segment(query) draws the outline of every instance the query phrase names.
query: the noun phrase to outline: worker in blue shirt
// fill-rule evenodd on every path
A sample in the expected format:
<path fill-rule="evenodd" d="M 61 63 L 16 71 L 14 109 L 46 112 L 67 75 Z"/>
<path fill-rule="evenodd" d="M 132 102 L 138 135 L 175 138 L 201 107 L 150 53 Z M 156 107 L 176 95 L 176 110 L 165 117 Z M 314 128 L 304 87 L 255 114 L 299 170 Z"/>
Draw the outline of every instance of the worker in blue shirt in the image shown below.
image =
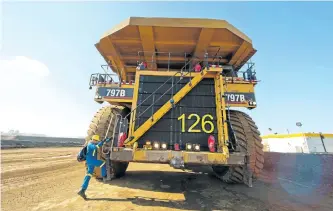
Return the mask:
<path fill-rule="evenodd" d="M 99 135 L 93 135 L 87 146 L 86 160 L 87 170 L 87 174 L 85 175 L 81 190 L 78 192 L 78 196 L 79 195 L 85 199 L 86 199 L 86 195 L 85 192 L 87 189 L 95 167 L 100 167 L 101 169 L 102 177 L 106 177 L 106 170 L 105 161 L 99 160 L 97 160 L 97 150 L 106 142 L 111 141 L 109 140 L 111 139 L 107 138 L 102 141 L 100 141 L 100 139 Z"/>

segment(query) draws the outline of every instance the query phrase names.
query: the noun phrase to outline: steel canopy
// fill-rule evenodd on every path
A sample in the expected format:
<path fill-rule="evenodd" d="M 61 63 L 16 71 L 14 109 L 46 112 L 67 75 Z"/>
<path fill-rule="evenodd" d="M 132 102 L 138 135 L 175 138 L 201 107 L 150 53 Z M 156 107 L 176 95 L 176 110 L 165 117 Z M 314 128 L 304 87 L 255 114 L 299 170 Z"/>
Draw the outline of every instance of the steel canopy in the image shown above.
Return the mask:
<path fill-rule="evenodd" d="M 124 79 L 129 72 L 135 72 L 138 60 L 144 60 L 152 64 L 152 69 L 161 70 L 168 68 L 176 70 L 184 66 L 185 60 L 185 54 L 190 58 L 197 58 L 197 60 L 203 60 L 205 51 L 209 56 L 209 60 L 226 64 L 231 65 L 238 71 L 256 52 L 249 37 L 224 20 L 188 18 L 159 18 L 131 17 L 103 34 L 99 42 L 94 44 L 108 64 L 112 66 L 112 70 L 117 73 Z"/>

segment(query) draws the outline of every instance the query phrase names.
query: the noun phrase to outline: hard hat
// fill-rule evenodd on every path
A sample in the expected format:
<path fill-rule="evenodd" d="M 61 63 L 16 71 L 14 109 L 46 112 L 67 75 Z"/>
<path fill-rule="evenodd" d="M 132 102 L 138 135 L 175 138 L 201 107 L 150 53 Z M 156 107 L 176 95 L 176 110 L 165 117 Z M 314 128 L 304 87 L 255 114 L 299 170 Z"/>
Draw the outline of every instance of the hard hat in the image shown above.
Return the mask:
<path fill-rule="evenodd" d="M 93 135 L 92 138 L 92 140 L 100 141 L 100 139 L 99 135 Z"/>

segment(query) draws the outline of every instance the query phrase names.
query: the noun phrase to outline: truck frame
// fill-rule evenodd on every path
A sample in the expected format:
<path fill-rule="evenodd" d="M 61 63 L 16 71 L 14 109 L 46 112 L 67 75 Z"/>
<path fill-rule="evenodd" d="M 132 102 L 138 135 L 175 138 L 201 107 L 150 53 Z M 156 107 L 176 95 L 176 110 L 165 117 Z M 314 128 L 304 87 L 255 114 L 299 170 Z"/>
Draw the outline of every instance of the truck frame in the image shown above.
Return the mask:
<path fill-rule="evenodd" d="M 248 114 L 231 108 L 246 109 L 250 110 L 257 107 L 254 91 L 257 81 L 254 63 L 248 61 L 256 52 L 251 41 L 248 37 L 226 21 L 209 19 L 131 17 L 104 34 L 95 46 L 108 64 L 101 66 L 104 72 L 91 74 L 89 88 L 96 87 L 95 101 L 101 104 L 105 102 L 110 104 L 101 108 L 95 115 L 89 127 L 86 141 L 89 141 L 92 135 L 97 134 L 103 138 L 109 137 L 112 141 L 101 148 L 98 159 L 106 160 L 108 180 L 113 176 L 120 177 L 124 175 L 129 162 L 168 163 L 175 168 L 185 169 L 190 164 L 210 165 L 218 178 L 229 183 L 244 183 L 252 187 L 252 179 L 256 179 L 263 167 L 263 146 L 257 126 Z M 94 175 L 100 177 L 100 169 L 96 168 Z"/>

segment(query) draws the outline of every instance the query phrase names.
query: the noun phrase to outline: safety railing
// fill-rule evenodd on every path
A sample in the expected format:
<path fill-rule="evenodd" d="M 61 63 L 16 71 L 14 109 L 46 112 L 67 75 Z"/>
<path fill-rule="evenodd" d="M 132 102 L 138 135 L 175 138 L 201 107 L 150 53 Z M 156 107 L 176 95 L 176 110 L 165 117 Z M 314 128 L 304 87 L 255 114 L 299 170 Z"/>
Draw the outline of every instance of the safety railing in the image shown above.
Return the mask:
<path fill-rule="evenodd" d="M 141 69 L 148 69 L 152 70 L 158 64 L 159 66 L 165 64 L 163 69 L 169 70 L 172 65 L 176 63 L 179 64 L 183 62 L 184 64 L 181 71 L 195 71 L 195 65 L 198 64 L 202 67 L 208 66 L 213 67 L 222 67 L 227 70 L 231 69 L 235 73 L 231 75 L 229 73 L 228 77 L 242 77 L 246 80 L 251 80 L 255 74 L 254 67 L 254 63 L 250 62 L 246 63 L 247 67 L 245 71 L 234 71 L 232 65 L 228 65 L 229 60 L 220 54 L 219 55 L 219 48 L 213 56 L 208 56 L 208 53 L 205 53 L 203 57 L 194 56 L 189 53 L 157 52 L 138 51 L 137 69 L 140 70 L 140 67 L 144 67 Z M 146 63 L 146 66 L 143 64 Z"/>
<path fill-rule="evenodd" d="M 130 73 L 126 74 L 127 76 L 130 80 L 122 80 L 121 82 L 119 81 L 115 81 L 113 77 L 111 76 L 116 76 L 115 74 L 97 73 L 93 73 L 95 74 L 91 74 L 89 82 L 89 87 L 100 85 L 115 84 L 121 85 L 126 84 L 131 85 L 135 83 L 135 73 Z"/>
<path fill-rule="evenodd" d="M 247 64 L 246 62 L 247 68 L 245 71 L 240 71 L 242 74 L 244 79 L 247 80 L 251 81 L 255 81 L 257 80 L 255 67 L 255 63 L 249 62 Z"/>
<path fill-rule="evenodd" d="M 196 56 L 189 53 L 158 52 L 139 51 L 138 54 L 137 66 L 137 70 L 141 70 L 146 69 L 151 70 L 155 69 L 158 64 L 158 69 L 167 69 L 165 70 L 177 69 L 177 71 L 180 69 L 185 72 L 190 71 L 195 71 L 195 67 L 198 63 L 202 68 L 208 66 L 208 64 L 211 66 L 217 66 L 221 67 L 229 61 L 217 53 L 212 56 L 208 56 L 208 53 L 204 53 L 203 56 Z M 180 65 L 180 67 L 174 68 L 174 64 Z"/>
<path fill-rule="evenodd" d="M 223 68 L 222 76 L 223 75 L 227 81 L 235 82 L 236 81 L 250 82 L 250 83 L 254 82 L 258 82 L 256 75 L 256 72 L 254 67 L 254 63 L 246 63 L 247 67 L 243 70 L 234 71 L 233 67 L 230 65 L 221 65 L 219 66 Z M 211 65 L 209 66 L 213 66 L 215 65 Z"/>
<path fill-rule="evenodd" d="M 212 67 L 219 67 L 223 68 L 222 75 L 227 78 L 227 80 L 232 82 L 237 81 L 254 82 L 258 82 L 254 66 L 254 63 L 250 62 L 246 63 L 242 69 L 237 71 L 234 70 L 232 65 L 227 65 L 226 62 L 228 61 L 221 56 L 217 54 L 209 57 L 207 53 L 205 53 L 203 58 L 194 57 L 190 54 L 185 53 L 183 54 L 178 54 L 170 52 L 149 52 L 139 51 L 138 56 L 137 66 L 126 66 L 123 68 L 137 68 L 137 70 L 155 70 L 157 67 L 157 59 L 163 57 L 165 61 L 164 66 L 166 68 L 161 68 L 162 64 L 158 61 L 159 69 L 170 71 L 183 72 L 190 72 L 190 77 L 192 72 L 197 72 L 197 65 L 199 65 L 200 69 Z M 124 80 L 121 79 L 120 75 L 108 73 L 114 70 L 117 72 L 119 72 L 118 68 L 111 65 L 101 65 L 101 66 L 105 73 L 95 73 L 91 75 L 89 83 L 90 88 L 93 86 L 107 84 L 130 84 L 130 85 L 135 83 L 135 72 L 127 72 L 125 75 L 126 79 Z M 180 64 L 184 61 L 183 65 L 176 70 L 171 68 L 175 63 Z M 174 57 L 179 57 L 178 61 L 174 61 Z M 146 61 L 147 57 L 152 59 L 150 61 Z M 118 78 L 118 82 L 114 78 Z M 146 52 L 146 55 L 141 55 Z M 184 59 L 181 62 L 180 58 Z"/>
<path fill-rule="evenodd" d="M 111 127 L 113 118 L 115 117 L 114 126 L 113 124 L 113 128 L 112 132 L 113 131 L 111 139 L 111 151 L 114 144 L 115 133 L 117 124 L 118 124 L 118 120 L 122 117 L 121 116 L 120 114 L 116 114 L 112 112 L 111 112 L 112 114 L 110 118 L 108 127 L 105 135 L 104 138 L 108 137 L 108 135 L 110 128 Z M 110 150 L 104 150 L 104 146 L 106 145 L 103 145 L 102 148 L 102 152 L 105 156 L 106 155 L 110 153 Z"/>
<path fill-rule="evenodd" d="M 138 59 L 137 63 L 139 67 L 143 62 L 147 63 L 147 65 L 146 69 L 155 69 L 157 65 L 157 59 L 159 63 L 159 64 L 163 69 L 167 69 L 169 71 L 171 66 L 176 63 L 180 63 L 184 60 L 186 64 L 186 58 L 183 57 L 184 56 L 183 54 L 171 52 L 164 52 L 146 51 L 138 51 Z M 186 57 L 186 53 L 185 52 L 185 57 Z"/>
<path fill-rule="evenodd" d="M 192 54 L 188 53 L 163 52 L 145 51 L 139 51 L 138 53 L 137 64 L 137 70 L 147 69 L 149 70 L 153 70 L 157 68 L 169 71 L 179 71 L 179 69 L 183 69 L 185 72 L 190 70 L 191 69 L 190 65 L 192 64 L 188 61 L 192 61 L 195 59 L 200 59 L 197 57 L 193 57 Z"/>
<path fill-rule="evenodd" d="M 110 84 L 114 82 L 114 79 L 112 78 L 113 74 L 93 73 L 95 74 L 91 74 L 89 84 L 90 87 L 95 86 L 97 86 L 99 84 Z"/>

